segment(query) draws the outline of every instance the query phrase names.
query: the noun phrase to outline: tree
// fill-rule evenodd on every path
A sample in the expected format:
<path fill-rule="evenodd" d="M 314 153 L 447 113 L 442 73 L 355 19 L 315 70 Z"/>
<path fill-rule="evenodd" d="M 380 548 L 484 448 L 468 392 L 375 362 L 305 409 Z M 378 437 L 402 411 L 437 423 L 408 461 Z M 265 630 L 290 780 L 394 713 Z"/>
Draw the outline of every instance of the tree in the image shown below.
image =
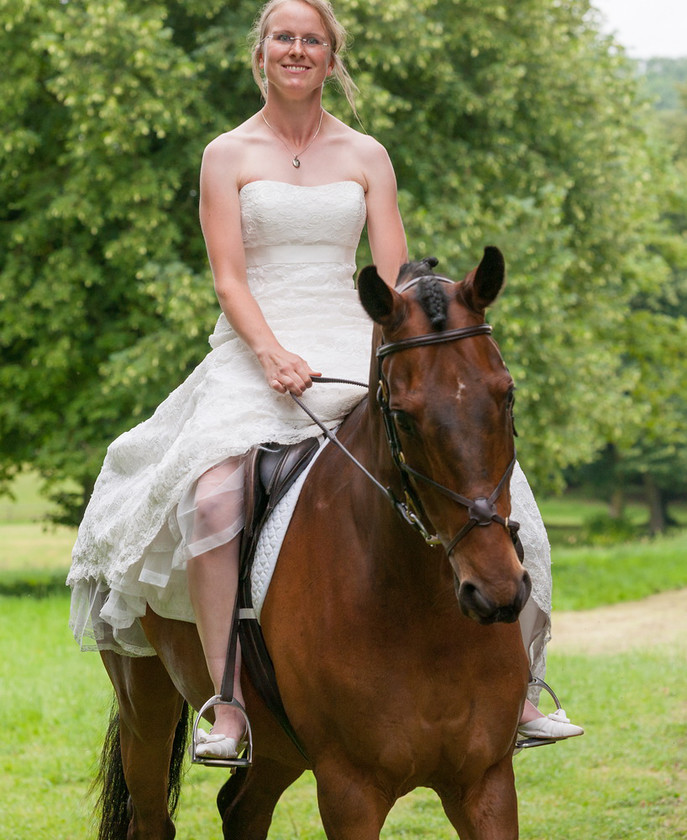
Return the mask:
<path fill-rule="evenodd" d="M 521 449 L 529 473 L 550 485 L 560 482 L 562 466 L 587 461 L 610 436 L 617 436 L 641 409 L 629 398 L 636 372 L 623 365 L 624 318 L 644 272 L 658 261 L 648 253 L 643 236 L 658 212 L 651 170 L 652 160 L 634 66 L 598 30 L 588 3 L 526 0 L 506 5 L 498 2 L 461 2 L 458 15 L 447 2 L 370 2 L 351 4 L 357 19 L 354 59 L 358 76 L 373 94 L 362 106 L 363 123 L 390 148 L 396 164 L 412 252 L 437 252 L 447 273 L 456 274 L 471 266 L 484 243 L 493 242 L 503 248 L 510 268 L 510 285 L 494 318 L 498 337 L 519 388 L 518 419 L 523 438 Z M 408 32 L 414 48 L 408 61 Z"/>
<path fill-rule="evenodd" d="M 679 89 L 687 84 L 687 56 L 683 58 L 655 58 L 638 62 L 640 74 L 644 79 L 649 97 L 655 100 L 655 107 L 661 111 L 677 110 L 681 107 Z"/>
<path fill-rule="evenodd" d="M 260 105 L 249 71 L 245 34 L 256 11 L 254 2 L 97 0 L 51 4 L 0 0 L 4 25 L 0 39 L 8 65 L 1 80 L 0 108 L 7 133 L 0 151 L 1 243 L 0 248 L 0 384 L 0 469 L 4 480 L 30 462 L 55 489 L 66 476 L 77 485 L 72 495 L 61 498 L 64 519 L 78 520 L 109 440 L 147 415 L 206 352 L 205 339 L 217 314 L 197 219 L 197 171 L 201 148 L 211 137 L 243 120 Z M 587 0 L 517 0 L 341 0 L 336 5 L 354 38 L 349 62 L 361 89 L 359 108 L 363 127 L 387 145 L 395 165 L 412 256 L 438 255 L 442 271 L 457 278 L 476 263 L 485 244 L 499 244 L 510 266 L 510 287 L 493 317 L 499 342 L 520 387 L 518 419 L 527 471 L 550 485 L 560 484 L 563 467 L 586 460 L 609 439 L 619 438 L 643 411 L 631 398 L 638 371 L 624 363 L 625 317 L 647 268 L 663 271 L 662 257 L 650 254 L 643 234 L 658 214 L 649 145 L 633 65 L 599 31 Z M 350 120 L 341 99 L 328 92 L 327 104 Z"/>
<path fill-rule="evenodd" d="M 197 174 L 199 150 L 219 129 L 219 118 L 213 109 L 202 49 L 189 56 L 169 25 L 171 14 L 163 4 L 114 0 L 110 3 L 3 3 L 3 47 L 11 65 L 1 79 L 3 124 L 9 127 L 2 152 L 3 239 L 0 290 L 3 305 L 0 338 L 2 348 L 0 428 L 2 440 L 2 476 L 6 479 L 25 463 L 33 463 L 50 485 L 69 477 L 78 485 L 75 493 L 61 497 L 64 519 L 77 520 L 91 489 L 108 440 L 145 416 L 204 354 L 202 334 L 211 331 L 215 309 L 197 222 Z"/>
<path fill-rule="evenodd" d="M 612 474 L 617 487 L 630 484 L 641 487 L 649 509 L 649 529 L 651 533 L 661 533 L 674 523 L 668 511 L 668 501 L 687 494 L 687 448 L 685 437 L 687 410 L 687 201 L 684 190 L 687 173 L 687 120 L 683 114 L 679 121 L 676 114 L 671 124 L 656 120 L 659 157 L 654 168 L 656 184 L 661 196 L 661 215 L 646 236 L 650 249 L 657 257 L 658 271 L 647 277 L 640 293 L 634 299 L 626 324 L 626 366 L 636 372 L 632 400 L 644 408 L 633 433 L 612 442 L 617 454 Z M 669 273 L 660 270 L 665 264 L 671 267 Z M 682 95 L 687 106 L 687 89 Z M 662 142 L 666 136 L 670 143 Z"/>

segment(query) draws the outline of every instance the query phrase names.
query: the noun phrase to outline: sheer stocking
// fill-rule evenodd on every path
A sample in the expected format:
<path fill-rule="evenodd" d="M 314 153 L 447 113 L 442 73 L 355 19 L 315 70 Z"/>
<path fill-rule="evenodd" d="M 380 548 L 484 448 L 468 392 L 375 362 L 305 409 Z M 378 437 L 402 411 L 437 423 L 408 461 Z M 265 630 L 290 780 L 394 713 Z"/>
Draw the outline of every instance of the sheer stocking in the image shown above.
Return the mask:
<path fill-rule="evenodd" d="M 192 556 L 188 562 L 188 580 L 189 592 L 208 668 L 216 693 L 219 694 L 225 666 L 233 606 L 238 583 L 239 538 L 243 523 L 243 458 L 239 456 L 225 461 L 203 474 L 197 482 L 194 498 L 194 510 L 188 512 L 193 518 L 193 538 L 189 546 Z M 230 706 L 215 706 L 215 720 L 213 732 L 240 739 L 245 725 L 242 715 Z M 244 704 L 240 681 L 241 654 L 239 645 L 237 650 L 234 693 L 237 700 Z"/>

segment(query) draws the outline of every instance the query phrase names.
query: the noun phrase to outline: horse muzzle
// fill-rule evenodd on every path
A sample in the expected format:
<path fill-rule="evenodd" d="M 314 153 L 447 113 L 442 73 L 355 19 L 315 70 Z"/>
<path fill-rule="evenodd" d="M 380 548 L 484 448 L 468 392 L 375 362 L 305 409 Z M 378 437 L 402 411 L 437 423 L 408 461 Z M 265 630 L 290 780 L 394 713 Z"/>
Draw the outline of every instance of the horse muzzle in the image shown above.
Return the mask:
<path fill-rule="evenodd" d="M 530 577 L 527 571 L 522 570 L 522 575 L 520 580 L 516 585 L 513 597 L 508 600 L 497 599 L 495 595 L 490 595 L 487 587 L 481 587 L 471 581 L 459 582 L 456 577 L 456 589 L 459 605 L 464 615 L 482 625 L 487 625 L 499 622 L 506 623 L 512 623 L 517 620 L 529 597 L 532 586 Z"/>

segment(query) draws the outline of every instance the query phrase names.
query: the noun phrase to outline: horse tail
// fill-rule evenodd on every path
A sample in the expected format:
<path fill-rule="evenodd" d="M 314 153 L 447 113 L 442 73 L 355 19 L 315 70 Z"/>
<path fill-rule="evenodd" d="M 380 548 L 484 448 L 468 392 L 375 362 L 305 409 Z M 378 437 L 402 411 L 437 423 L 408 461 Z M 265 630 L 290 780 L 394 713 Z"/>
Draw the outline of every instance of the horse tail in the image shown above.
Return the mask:
<path fill-rule="evenodd" d="M 100 816 L 97 840 L 126 840 L 130 818 L 128 806 L 129 800 L 129 793 L 124 774 L 120 738 L 120 722 L 118 705 L 115 697 L 113 704 L 101 754 L 98 773 L 92 785 L 92 790 L 99 790 L 96 809 Z M 189 706 L 185 701 L 176 727 L 170 762 L 168 793 L 168 800 L 170 816 L 174 817 L 179 803 L 183 773 L 184 760 L 191 730 L 191 722 Z"/>
<path fill-rule="evenodd" d="M 97 839 L 102 840 L 126 840 L 129 822 L 128 805 L 129 793 L 124 774 L 120 740 L 120 721 L 116 697 L 113 702 L 108 726 L 101 754 L 98 773 L 93 783 L 92 790 L 100 789 L 96 807 L 100 817 Z"/>
<path fill-rule="evenodd" d="M 182 784 L 184 762 L 191 733 L 191 728 L 192 719 L 188 703 L 184 701 L 180 717 L 176 727 L 170 763 L 168 791 L 168 805 L 171 817 L 175 815 L 179 802 Z"/>

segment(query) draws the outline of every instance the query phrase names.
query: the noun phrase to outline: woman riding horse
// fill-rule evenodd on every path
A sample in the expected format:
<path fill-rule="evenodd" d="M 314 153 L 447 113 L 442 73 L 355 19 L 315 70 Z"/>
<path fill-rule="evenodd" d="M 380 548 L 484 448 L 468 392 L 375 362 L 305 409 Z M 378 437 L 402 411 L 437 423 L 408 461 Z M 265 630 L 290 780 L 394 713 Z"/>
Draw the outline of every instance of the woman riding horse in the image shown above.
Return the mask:
<path fill-rule="evenodd" d="M 226 605 L 233 603 L 236 588 L 238 544 L 242 525 L 243 460 L 249 449 L 266 441 L 292 443 L 319 434 L 319 429 L 292 402 L 288 394 L 304 397 L 308 406 L 332 428 L 360 401 L 359 389 L 346 385 L 310 388 L 320 372 L 355 379 L 367 378 L 370 321 L 351 283 L 357 240 L 366 221 L 373 258 L 381 277 L 392 285 L 407 257 L 404 232 L 397 206 L 395 177 L 386 151 L 374 140 L 351 129 L 322 109 L 322 84 L 333 74 L 350 96 L 352 84 L 339 55 L 346 37 L 327 0 L 270 0 L 257 23 L 253 70 L 265 93 L 265 107 L 239 127 L 216 138 L 205 150 L 201 172 L 201 221 L 222 313 L 210 341 L 213 349 L 188 379 L 144 422 L 112 443 L 78 536 L 69 583 L 73 586 L 72 626 L 80 645 L 134 657 L 150 657 L 158 652 L 145 627 L 149 614 L 196 624 L 215 694 L 222 679 L 230 620 Z M 528 539 L 540 549 L 526 561 L 542 568 L 536 579 L 526 646 L 540 663 L 548 630 L 547 603 L 548 556 L 544 531 L 533 515 L 536 533 Z M 226 757 L 237 754 L 245 721 L 231 708 L 217 708 L 213 730 L 198 747 L 200 752 Z M 526 703 L 522 721 L 531 736 L 568 737 L 582 731 L 563 721 L 545 717 Z"/>

